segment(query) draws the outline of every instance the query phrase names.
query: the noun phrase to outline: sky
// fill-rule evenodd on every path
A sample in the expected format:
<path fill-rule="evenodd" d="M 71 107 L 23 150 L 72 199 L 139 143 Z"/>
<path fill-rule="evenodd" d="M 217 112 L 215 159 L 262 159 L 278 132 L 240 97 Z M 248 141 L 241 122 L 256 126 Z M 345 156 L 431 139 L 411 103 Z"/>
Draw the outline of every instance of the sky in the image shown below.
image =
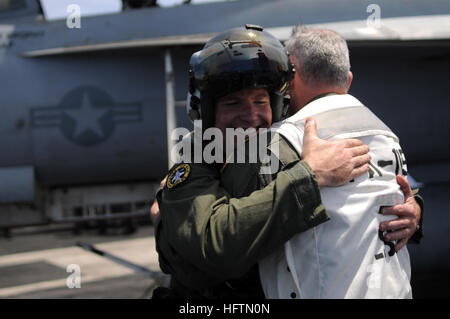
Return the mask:
<path fill-rule="evenodd" d="M 47 0 L 41 0 L 42 7 L 46 16 L 47 20 L 51 20 L 65 18 L 70 14 L 67 10 L 68 6 L 72 4 L 76 4 L 80 6 L 82 16 L 104 14 L 118 12 L 121 10 L 122 4 L 121 0 Z M 158 0 L 158 4 L 163 7 L 181 4 L 184 0 Z M 222 0 L 192 0 L 191 4 L 195 4 L 207 2 L 211 2 L 224 1 Z"/>

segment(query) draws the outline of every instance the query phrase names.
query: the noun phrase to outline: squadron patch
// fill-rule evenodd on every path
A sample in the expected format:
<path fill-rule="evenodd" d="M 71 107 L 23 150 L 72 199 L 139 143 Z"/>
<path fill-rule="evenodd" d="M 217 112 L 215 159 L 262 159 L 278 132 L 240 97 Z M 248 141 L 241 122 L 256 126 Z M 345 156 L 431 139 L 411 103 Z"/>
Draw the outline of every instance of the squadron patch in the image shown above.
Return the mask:
<path fill-rule="evenodd" d="M 180 184 L 184 182 L 188 177 L 190 173 L 190 165 L 188 164 L 180 164 L 174 169 L 172 171 L 168 176 L 166 184 L 167 188 L 171 189 Z"/>

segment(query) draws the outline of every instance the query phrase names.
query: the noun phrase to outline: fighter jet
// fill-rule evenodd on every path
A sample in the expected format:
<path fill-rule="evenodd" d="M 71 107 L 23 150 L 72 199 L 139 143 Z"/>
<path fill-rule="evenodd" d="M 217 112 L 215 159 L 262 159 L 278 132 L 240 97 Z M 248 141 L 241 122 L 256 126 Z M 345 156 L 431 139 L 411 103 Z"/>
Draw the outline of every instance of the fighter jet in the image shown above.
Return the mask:
<path fill-rule="evenodd" d="M 189 57 L 215 34 L 229 28 L 250 24 L 261 25 L 284 42 L 289 37 L 293 26 L 299 23 L 333 29 L 345 37 L 349 44 L 354 80 L 350 92 L 361 100 L 398 134 L 406 157 L 409 177 L 413 186 L 420 186 L 426 205 L 424 220 L 427 237 L 419 247 L 410 247 L 418 269 L 428 269 L 429 264 L 439 265 L 439 269 L 450 269 L 449 241 L 445 239 L 450 229 L 447 211 L 450 206 L 450 149 L 447 144 L 450 134 L 448 101 L 450 92 L 450 2 L 445 0 L 423 1 L 415 0 L 395 1 L 327 0 L 242 0 L 160 7 L 155 1 L 125 1 L 123 11 L 113 14 L 82 17 L 74 24 L 70 15 L 66 19 L 48 21 L 38 0 L 0 0 L 0 229 L 24 225 L 145 216 L 157 186 L 167 172 L 171 147 L 170 132 L 176 127 L 193 128 L 184 111 L 187 88 Z M 449 280 L 448 270 L 444 275 Z"/>

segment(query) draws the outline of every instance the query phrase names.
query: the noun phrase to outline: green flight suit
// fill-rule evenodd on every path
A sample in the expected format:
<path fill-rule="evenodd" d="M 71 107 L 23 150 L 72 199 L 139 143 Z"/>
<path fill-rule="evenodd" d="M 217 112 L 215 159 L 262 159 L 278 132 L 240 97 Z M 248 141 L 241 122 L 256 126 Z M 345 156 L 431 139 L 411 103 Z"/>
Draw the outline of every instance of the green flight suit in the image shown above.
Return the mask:
<path fill-rule="evenodd" d="M 264 298 L 257 270 L 257 261 L 287 241 L 295 234 L 306 230 L 328 220 L 329 216 L 322 204 L 317 182 L 309 166 L 299 157 L 283 138 L 279 148 L 279 172 L 274 180 L 272 175 L 259 175 L 260 164 L 228 164 L 221 175 L 220 166 L 212 164 L 196 163 L 189 164 L 187 178 L 174 186 L 169 182 L 157 196 L 161 213 L 156 225 L 155 235 L 160 266 L 163 271 L 172 275 L 171 286 L 178 298 Z M 233 197 L 250 196 L 239 199 L 230 197 L 230 193 L 221 185 L 221 180 L 232 188 Z M 180 166 L 175 165 L 168 177 L 181 172 Z M 237 167 L 238 175 L 232 171 Z"/>

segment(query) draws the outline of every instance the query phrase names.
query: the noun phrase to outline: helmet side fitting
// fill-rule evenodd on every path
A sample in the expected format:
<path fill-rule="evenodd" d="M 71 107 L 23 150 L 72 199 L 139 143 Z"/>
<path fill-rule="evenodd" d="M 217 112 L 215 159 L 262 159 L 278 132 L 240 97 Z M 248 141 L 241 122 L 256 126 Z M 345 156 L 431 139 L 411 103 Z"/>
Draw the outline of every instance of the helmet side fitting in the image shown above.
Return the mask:
<path fill-rule="evenodd" d="M 189 70 L 189 90 L 187 98 L 187 113 L 192 121 L 201 119 L 203 130 L 213 126 L 215 121 L 215 102 L 217 98 L 239 90 L 251 88 L 263 88 L 267 90 L 270 96 L 273 122 L 280 121 L 287 111 L 286 94 L 295 71 L 286 51 L 281 42 L 261 27 L 247 24 L 245 27 L 230 29 L 216 36 L 207 42 L 202 50 L 195 53 L 191 56 Z"/>

